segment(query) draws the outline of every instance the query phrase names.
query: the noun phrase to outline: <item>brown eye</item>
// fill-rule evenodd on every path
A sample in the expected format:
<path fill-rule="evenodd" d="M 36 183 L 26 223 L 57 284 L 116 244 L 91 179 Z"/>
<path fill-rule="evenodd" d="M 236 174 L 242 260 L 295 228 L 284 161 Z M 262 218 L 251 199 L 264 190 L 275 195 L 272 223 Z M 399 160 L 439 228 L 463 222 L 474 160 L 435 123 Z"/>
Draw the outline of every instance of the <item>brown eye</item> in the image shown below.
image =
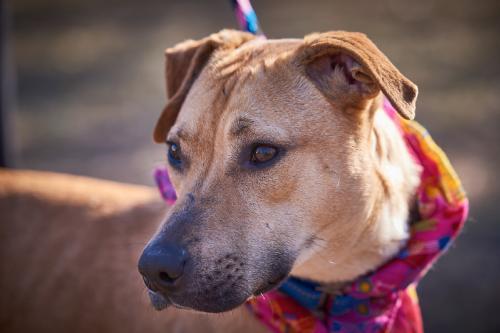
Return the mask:
<path fill-rule="evenodd" d="M 169 143 L 168 152 L 168 159 L 170 163 L 174 166 L 179 166 L 180 162 L 181 164 L 180 147 L 175 143 Z"/>
<path fill-rule="evenodd" d="M 271 160 L 276 156 L 278 151 L 277 148 L 271 146 L 261 145 L 255 147 L 252 152 L 251 159 L 250 159 L 252 163 L 257 164 L 266 162 Z"/>

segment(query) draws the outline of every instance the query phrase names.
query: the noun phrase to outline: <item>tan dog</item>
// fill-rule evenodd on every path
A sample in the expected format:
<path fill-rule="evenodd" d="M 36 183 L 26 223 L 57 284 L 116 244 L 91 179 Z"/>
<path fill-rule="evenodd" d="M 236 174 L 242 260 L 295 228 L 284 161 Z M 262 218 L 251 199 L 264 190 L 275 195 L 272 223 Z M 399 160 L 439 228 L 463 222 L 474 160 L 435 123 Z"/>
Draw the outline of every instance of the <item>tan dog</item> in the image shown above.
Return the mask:
<path fill-rule="evenodd" d="M 396 253 L 407 238 L 407 219 L 419 177 L 419 170 L 410 157 L 396 128 L 380 108 L 382 92 L 404 118 L 413 118 L 417 90 L 363 34 L 340 32 L 309 35 L 303 40 L 262 40 L 238 31 L 223 31 L 201 40 L 184 42 L 167 51 L 167 91 L 170 100 L 156 127 L 155 141 L 169 143 L 169 170 L 179 198 L 144 251 L 138 265 L 157 309 L 170 305 L 208 312 L 221 312 L 236 308 L 250 297 L 275 287 L 289 274 L 334 285 L 349 281 L 378 266 Z M 10 292 L 10 297 L 2 300 L 2 326 L 14 331 L 30 328 L 39 330 L 108 331 L 168 331 L 254 331 L 265 328 L 243 311 L 224 316 L 202 316 L 170 307 L 165 313 L 153 314 L 140 303 L 140 288 L 129 267 L 138 247 L 123 248 L 124 240 L 144 240 L 163 211 L 149 191 L 132 189 L 107 190 L 113 186 L 93 184 L 74 187 L 42 180 L 35 188 L 49 188 L 34 195 L 26 175 L 23 186 L 9 174 L 0 178 L 9 189 L 3 191 L 2 212 L 9 211 L 7 229 L 2 235 L 13 234 L 11 224 L 33 226 L 20 233 L 26 240 L 3 243 L 2 253 L 19 253 L 19 260 L 8 254 L 2 262 L 2 294 Z M 16 200 L 31 208 L 12 213 L 13 204 Z M 105 195 L 89 196 L 98 187 L 107 188 Z M 35 213 L 37 206 L 44 211 L 46 219 Z M 64 240 L 74 237 L 68 248 Z M 29 315 L 20 317 L 25 306 Z M 41 256 L 30 258 L 34 250 Z M 110 200 L 104 207 L 97 203 Z"/>
<path fill-rule="evenodd" d="M 72 332 L 76 333 L 101 332 L 211 332 L 223 331 L 225 326 L 236 329 L 249 329 L 260 324 L 238 314 L 220 317 L 213 322 L 208 316 L 173 309 L 163 312 L 156 312 L 150 305 L 145 288 L 136 268 L 138 258 L 147 240 L 154 231 L 166 210 L 155 189 L 139 186 L 121 184 L 82 177 L 30 171 L 0 170 L 0 332 Z"/>

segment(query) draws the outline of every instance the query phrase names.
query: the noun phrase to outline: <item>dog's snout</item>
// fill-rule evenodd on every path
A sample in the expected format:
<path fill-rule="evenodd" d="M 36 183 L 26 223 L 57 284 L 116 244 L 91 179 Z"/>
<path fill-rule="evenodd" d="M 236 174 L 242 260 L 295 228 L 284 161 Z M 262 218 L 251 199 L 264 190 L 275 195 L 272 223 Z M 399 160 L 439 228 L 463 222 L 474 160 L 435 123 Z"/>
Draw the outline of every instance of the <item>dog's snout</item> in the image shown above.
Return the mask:
<path fill-rule="evenodd" d="M 185 267 L 188 260 L 188 254 L 186 250 L 180 246 L 176 245 L 164 245 L 160 246 L 149 246 L 143 251 L 138 264 L 139 271 L 143 277 L 148 287 L 154 291 L 168 291 L 179 286 L 180 281 L 184 272 Z"/>

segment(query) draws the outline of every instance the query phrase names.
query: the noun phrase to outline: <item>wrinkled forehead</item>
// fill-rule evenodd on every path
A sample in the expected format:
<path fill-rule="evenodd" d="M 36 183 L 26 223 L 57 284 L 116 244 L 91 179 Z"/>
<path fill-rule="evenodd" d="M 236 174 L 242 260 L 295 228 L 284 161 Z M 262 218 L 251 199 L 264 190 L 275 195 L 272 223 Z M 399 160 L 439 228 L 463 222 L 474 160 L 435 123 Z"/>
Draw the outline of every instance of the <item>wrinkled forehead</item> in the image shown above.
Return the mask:
<path fill-rule="evenodd" d="M 257 40 L 246 44 L 238 49 L 229 52 L 225 51 L 216 53 L 201 73 L 191 89 L 182 107 L 173 130 L 181 127 L 183 131 L 198 135 L 202 134 L 207 139 L 223 128 L 224 132 L 233 132 L 250 124 L 261 127 L 267 124 L 281 122 L 285 127 L 287 122 L 293 122 L 294 115 L 286 114 L 298 107 L 302 109 L 311 97 L 311 90 L 315 90 L 313 86 L 289 61 L 290 55 L 300 44 L 298 40 L 288 40 L 266 41 Z"/>

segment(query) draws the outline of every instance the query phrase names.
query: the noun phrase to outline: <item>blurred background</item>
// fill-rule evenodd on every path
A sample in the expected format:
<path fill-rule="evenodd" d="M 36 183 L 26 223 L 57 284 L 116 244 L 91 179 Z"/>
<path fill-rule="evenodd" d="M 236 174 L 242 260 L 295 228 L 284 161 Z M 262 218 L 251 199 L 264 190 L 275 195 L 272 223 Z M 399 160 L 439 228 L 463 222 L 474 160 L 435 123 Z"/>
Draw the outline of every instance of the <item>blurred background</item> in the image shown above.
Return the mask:
<path fill-rule="evenodd" d="M 15 0 L 2 3 L 2 110 L 4 117 L 3 135 L 7 144 L 6 163 L 11 167 L 58 171 L 140 184 L 152 185 L 151 170 L 164 160 L 165 148 L 152 142 L 152 128 L 165 102 L 163 49 L 188 38 L 200 38 L 226 27 L 237 28 L 229 1 L 115 0 Z M 495 173 L 500 161 L 500 5 L 498 0 L 469 1 L 465 0 L 425 1 L 390 0 L 372 1 L 350 0 L 268 1 L 260 0 L 253 3 L 264 31 L 270 38 L 299 37 L 314 31 L 347 30 L 365 32 L 405 75 L 417 83 L 420 91 L 416 116 L 444 149 L 462 178 L 471 200 L 470 220 L 456 243 L 425 278 L 419 288 L 426 332 L 500 332 L 500 267 L 499 180 Z"/>

